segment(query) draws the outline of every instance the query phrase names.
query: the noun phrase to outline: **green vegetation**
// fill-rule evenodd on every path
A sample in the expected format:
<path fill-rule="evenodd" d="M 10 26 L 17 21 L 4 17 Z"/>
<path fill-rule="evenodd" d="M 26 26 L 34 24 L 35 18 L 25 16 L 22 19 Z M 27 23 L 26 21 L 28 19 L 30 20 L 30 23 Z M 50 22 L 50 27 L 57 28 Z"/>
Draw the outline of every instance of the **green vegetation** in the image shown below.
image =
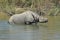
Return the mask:
<path fill-rule="evenodd" d="M 42 12 L 46 13 L 46 15 L 49 15 L 49 16 L 57 16 L 60 15 L 60 0 L 0 0 L 0 12 L 3 12 L 3 13 L 8 14 L 7 12 L 11 13 L 10 12 L 14 12 L 14 13 L 21 13 L 27 10 L 33 10 L 33 11 L 37 11 L 39 14 L 41 10 Z M 2 14 L 0 13 L 0 14 Z M 0 16 L 1 16 L 1 15 Z"/>

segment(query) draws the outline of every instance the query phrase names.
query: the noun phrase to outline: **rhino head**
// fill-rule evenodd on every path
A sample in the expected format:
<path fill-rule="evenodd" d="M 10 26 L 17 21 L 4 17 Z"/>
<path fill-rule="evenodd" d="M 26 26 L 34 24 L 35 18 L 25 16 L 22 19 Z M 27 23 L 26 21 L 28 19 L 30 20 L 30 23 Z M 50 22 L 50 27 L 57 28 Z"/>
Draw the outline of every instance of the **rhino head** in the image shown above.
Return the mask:
<path fill-rule="evenodd" d="M 42 23 L 47 23 L 48 22 L 48 18 L 47 18 L 40 16 L 39 18 L 39 22 Z"/>

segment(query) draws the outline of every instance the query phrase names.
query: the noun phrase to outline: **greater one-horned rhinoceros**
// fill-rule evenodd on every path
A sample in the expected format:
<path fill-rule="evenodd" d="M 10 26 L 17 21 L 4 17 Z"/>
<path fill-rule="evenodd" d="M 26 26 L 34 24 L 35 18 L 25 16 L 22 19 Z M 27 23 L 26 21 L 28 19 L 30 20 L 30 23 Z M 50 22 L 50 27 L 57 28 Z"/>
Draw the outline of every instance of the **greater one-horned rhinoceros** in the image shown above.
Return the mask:
<path fill-rule="evenodd" d="M 9 22 L 11 24 L 30 24 L 39 22 L 44 23 L 42 22 L 47 22 L 48 21 L 47 18 L 40 17 L 37 13 L 31 11 L 27 11 L 25 12 L 24 12 L 20 14 L 16 14 L 10 17 Z"/>

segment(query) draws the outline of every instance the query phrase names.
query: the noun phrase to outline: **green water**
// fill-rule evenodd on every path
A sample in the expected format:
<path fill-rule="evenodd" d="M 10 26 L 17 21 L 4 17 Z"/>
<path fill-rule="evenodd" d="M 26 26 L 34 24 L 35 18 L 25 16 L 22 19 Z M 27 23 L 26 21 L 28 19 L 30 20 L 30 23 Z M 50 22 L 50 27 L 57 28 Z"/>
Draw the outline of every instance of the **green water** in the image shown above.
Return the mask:
<path fill-rule="evenodd" d="M 7 20 L 0 20 L 0 40 L 60 40 L 60 16 L 54 16 L 56 17 L 50 16 L 48 16 L 48 23 L 38 23 L 38 25 L 12 25 L 8 24 Z"/>

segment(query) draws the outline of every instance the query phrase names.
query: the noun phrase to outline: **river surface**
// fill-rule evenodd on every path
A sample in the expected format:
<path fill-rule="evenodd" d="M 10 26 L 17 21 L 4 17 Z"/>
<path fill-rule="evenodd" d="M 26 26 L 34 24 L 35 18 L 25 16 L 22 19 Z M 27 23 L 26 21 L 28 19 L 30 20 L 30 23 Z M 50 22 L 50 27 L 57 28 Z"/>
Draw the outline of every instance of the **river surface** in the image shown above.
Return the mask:
<path fill-rule="evenodd" d="M 8 24 L 7 20 L 0 20 L 0 40 L 60 40 L 60 16 L 54 16 L 56 17 L 50 16 L 52 17 L 48 17 L 48 23 L 39 23 L 36 25 L 12 25 Z"/>

